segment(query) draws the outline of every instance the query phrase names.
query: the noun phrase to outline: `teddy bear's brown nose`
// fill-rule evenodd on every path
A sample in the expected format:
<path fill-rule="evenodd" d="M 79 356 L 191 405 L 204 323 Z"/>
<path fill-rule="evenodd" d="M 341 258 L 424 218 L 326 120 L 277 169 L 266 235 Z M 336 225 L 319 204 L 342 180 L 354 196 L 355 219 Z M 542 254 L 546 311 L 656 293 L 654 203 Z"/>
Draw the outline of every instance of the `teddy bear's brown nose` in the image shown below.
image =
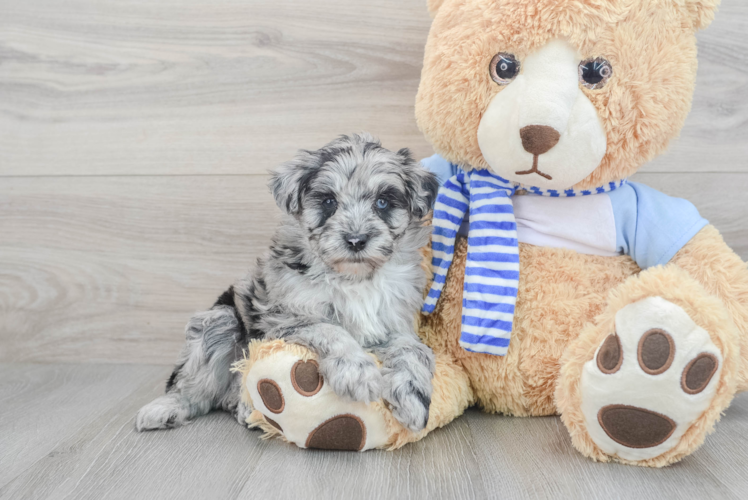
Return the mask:
<path fill-rule="evenodd" d="M 560 133 L 550 126 L 540 125 L 531 125 L 520 128 L 520 134 L 523 146 L 526 151 L 536 156 L 546 153 L 557 144 L 560 138 Z"/>

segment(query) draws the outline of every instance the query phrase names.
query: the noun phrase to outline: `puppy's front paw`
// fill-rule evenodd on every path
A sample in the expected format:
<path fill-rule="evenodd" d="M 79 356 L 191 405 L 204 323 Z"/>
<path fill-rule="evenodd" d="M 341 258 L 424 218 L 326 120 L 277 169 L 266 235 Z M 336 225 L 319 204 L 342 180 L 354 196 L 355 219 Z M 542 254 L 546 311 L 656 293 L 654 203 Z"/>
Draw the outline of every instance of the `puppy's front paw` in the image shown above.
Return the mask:
<path fill-rule="evenodd" d="M 322 360 L 320 368 L 326 382 L 330 384 L 333 391 L 340 396 L 355 401 L 368 403 L 380 399 L 383 387 L 382 376 L 374 361 L 367 355 L 363 354 L 359 356 L 351 356 L 332 359 Z"/>
<path fill-rule="evenodd" d="M 243 401 L 239 401 L 233 413 L 234 416 L 239 424 L 245 427 L 249 425 L 248 420 L 253 410 L 250 405 L 249 405 Z"/>
<path fill-rule="evenodd" d="M 135 428 L 139 432 L 150 430 L 175 428 L 188 423 L 189 414 L 188 409 L 182 406 L 177 398 L 170 394 L 167 394 L 156 399 L 139 410 L 136 416 Z"/>
<path fill-rule="evenodd" d="M 385 387 L 384 399 L 390 403 L 393 416 L 405 427 L 414 432 L 418 432 L 424 429 L 428 422 L 431 399 L 432 387 L 430 379 L 426 382 L 419 382 L 409 373 L 405 373 L 387 369 L 384 376 Z"/>

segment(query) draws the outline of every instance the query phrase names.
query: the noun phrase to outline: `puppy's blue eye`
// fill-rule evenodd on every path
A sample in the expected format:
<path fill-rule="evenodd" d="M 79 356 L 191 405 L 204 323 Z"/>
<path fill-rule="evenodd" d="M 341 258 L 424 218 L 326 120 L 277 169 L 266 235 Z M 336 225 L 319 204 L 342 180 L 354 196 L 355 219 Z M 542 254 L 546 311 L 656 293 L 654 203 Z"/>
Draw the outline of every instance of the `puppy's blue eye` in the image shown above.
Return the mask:
<path fill-rule="evenodd" d="M 327 206 L 331 206 L 335 204 L 336 204 L 336 200 L 333 198 L 328 198 L 324 200 L 324 204 Z"/>
<path fill-rule="evenodd" d="M 387 208 L 389 204 L 388 201 L 382 198 L 378 198 L 376 202 L 376 207 L 381 210 L 383 210 Z"/>

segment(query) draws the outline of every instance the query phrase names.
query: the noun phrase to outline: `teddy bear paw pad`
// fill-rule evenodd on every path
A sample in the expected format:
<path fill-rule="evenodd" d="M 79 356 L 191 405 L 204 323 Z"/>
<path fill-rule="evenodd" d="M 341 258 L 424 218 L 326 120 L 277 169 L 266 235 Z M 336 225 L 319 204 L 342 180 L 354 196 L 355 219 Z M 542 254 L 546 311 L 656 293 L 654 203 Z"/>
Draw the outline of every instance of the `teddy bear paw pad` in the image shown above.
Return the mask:
<path fill-rule="evenodd" d="M 258 392 L 266 408 L 271 412 L 277 414 L 283 411 L 285 403 L 280 387 L 274 381 L 267 379 L 263 379 L 258 382 Z"/>
<path fill-rule="evenodd" d="M 309 436 L 306 443 L 306 448 L 311 448 L 346 451 L 360 451 L 366 443 L 366 429 L 361 419 L 353 415 L 338 415 L 328 420 L 312 431 Z"/>
<path fill-rule="evenodd" d="M 580 383 L 582 398 L 582 409 L 590 436 L 605 453 L 631 461 L 653 458 L 673 448 L 693 422 L 708 409 L 716 392 L 723 357 L 705 330 L 697 325 L 682 308 L 660 297 L 651 297 L 624 307 L 616 315 L 616 332 L 609 335 L 601 342 L 593 358 L 584 365 Z"/>
<path fill-rule="evenodd" d="M 280 350 L 254 362 L 246 376 L 245 383 L 254 407 L 261 413 L 266 422 L 282 433 L 285 439 L 303 448 L 358 451 L 385 446 L 388 440 L 387 426 L 381 411 L 376 405 L 348 401 L 335 394 L 320 374 L 318 362 L 313 359 L 301 359 L 296 353 Z"/>

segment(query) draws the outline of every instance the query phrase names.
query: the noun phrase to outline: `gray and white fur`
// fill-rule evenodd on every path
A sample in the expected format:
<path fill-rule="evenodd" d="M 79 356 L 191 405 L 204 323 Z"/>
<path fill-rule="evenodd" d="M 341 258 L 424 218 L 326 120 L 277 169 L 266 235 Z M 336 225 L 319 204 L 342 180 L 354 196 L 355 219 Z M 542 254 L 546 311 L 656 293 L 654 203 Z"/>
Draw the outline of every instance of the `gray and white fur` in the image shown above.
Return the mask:
<path fill-rule="evenodd" d="M 355 401 L 371 402 L 383 397 L 391 406 L 394 415 L 404 426 L 416 432 L 426 427 L 432 391 L 431 381 L 435 365 L 432 350 L 420 342 L 415 330 L 414 318 L 422 304 L 427 277 L 421 266 L 421 249 L 429 243 L 431 228 L 422 222 L 431 209 L 439 186 L 435 176 L 414 162 L 408 150 L 389 151 L 368 134 L 343 136 L 316 151 L 303 151 L 274 172 L 269 185 L 283 216 L 268 253 L 259 259 L 254 270 L 222 294 L 211 310 L 196 314 L 186 326 L 186 341 L 175 369 L 167 383 L 166 393 L 141 409 L 136 418 L 137 430 L 177 427 L 216 408 L 232 412 L 242 424 L 250 411 L 240 403 L 240 375 L 230 373 L 231 363 L 240 359 L 249 339 L 281 339 L 306 346 L 319 356 L 320 373 L 339 396 Z M 383 365 L 380 371 L 366 351 L 375 353 Z"/>

